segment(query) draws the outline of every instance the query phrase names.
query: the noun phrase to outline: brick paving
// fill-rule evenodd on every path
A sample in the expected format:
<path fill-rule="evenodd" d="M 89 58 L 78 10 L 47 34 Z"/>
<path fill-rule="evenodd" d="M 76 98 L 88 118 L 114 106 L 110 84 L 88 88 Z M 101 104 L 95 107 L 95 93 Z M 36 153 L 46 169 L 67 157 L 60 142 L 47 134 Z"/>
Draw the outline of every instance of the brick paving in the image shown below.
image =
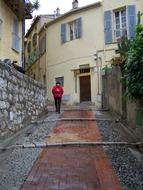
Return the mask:
<path fill-rule="evenodd" d="M 122 188 L 119 181 L 117 176 L 112 166 L 110 161 L 101 146 L 88 146 L 82 147 L 78 146 L 67 146 L 63 147 L 58 147 L 48 148 L 43 149 L 23 185 L 22 190 L 121 190 Z M 71 118 L 71 122 L 69 121 L 58 121 L 56 125 L 51 134 L 50 138 L 47 138 L 47 142 L 54 142 L 85 141 L 101 141 L 101 137 L 100 132 L 95 122 L 91 121 L 76 121 L 72 120 L 72 118 L 90 118 L 94 118 L 92 111 L 86 110 L 83 111 L 75 110 L 73 111 L 65 111 L 62 115 L 61 113 L 61 118 Z M 70 136 L 75 138 L 69 138 Z"/>

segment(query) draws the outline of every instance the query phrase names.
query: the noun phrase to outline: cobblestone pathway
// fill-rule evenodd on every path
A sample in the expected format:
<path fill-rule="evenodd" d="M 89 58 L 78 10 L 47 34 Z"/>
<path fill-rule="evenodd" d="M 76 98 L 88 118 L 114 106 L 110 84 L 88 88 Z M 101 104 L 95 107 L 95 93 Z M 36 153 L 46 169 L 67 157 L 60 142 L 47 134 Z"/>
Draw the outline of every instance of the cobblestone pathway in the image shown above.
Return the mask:
<path fill-rule="evenodd" d="M 22 190 L 121 190 L 122 188 L 109 159 L 101 146 L 69 146 L 61 147 L 57 147 L 47 148 L 43 149 L 35 163 L 26 180 L 23 185 Z M 61 121 L 58 121 L 52 132 L 46 140 L 46 142 L 54 143 L 57 142 L 75 142 L 102 141 L 101 137 L 100 132 L 95 122 L 91 120 L 94 116 L 91 110 L 73 110 L 71 111 L 65 111 L 61 116 Z M 64 120 L 66 118 L 69 120 Z"/>

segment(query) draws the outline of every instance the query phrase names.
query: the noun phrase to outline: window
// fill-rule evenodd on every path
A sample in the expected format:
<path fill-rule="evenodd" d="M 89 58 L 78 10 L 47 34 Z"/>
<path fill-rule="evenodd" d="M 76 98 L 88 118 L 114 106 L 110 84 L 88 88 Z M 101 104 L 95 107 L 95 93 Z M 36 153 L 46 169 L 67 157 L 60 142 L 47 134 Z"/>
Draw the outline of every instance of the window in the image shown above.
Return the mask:
<path fill-rule="evenodd" d="M 77 26 L 75 21 L 73 22 L 71 22 L 67 24 L 67 41 L 73 40 L 76 39 L 77 35 Z"/>
<path fill-rule="evenodd" d="M 31 41 L 29 41 L 27 47 L 27 52 L 30 53 L 31 51 Z"/>
<path fill-rule="evenodd" d="M 61 42 L 64 43 L 68 41 L 69 41 L 83 37 L 82 36 L 82 21 L 81 17 L 77 19 L 68 23 L 64 24 L 61 25 Z"/>
<path fill-rule="evenodd" d="M 3 27 L 2 29 L 3 25 L 3 22 L 0 18 L 0 41 L 2 38 L 2 31 Z"/>
<path fill-rule="evenodd" d="M 80 73 L 80 74 L 85 73 L 89 73 L 90 71 L 90 65 L 88 64 L 84 64 L 86 65 L 81 65 L 79 66 L 80 70 L 79 69 Z"/>
<path fill-rule="evenodd" d="M 114 13 L 115 19 L 115 38 L 116 40 L 121 38 L 123 36 L 127 35 L 127 31 L 126 18 L 126 11 L 125 9 L 123 10 L 117 11 Z"/>
<path fill-rule="evenodd" d="M 46 52 L 46 34 L 40 39 L 39 40 L 39 51 L 40 55 L 41 55 Z"/>
<path fill-rule="evenodd" d="M 43 78 L 43 82 L 45 86 L 46 84 L 46 75 L 44 73 Z"/>
<path fill-rule="evenodd" d="M 37 33 L 34 33 L 34 34 L 32 38 L 32 45 L 35 46 L 37 45 Z"/>
<path fill-rule="evenodd" d="M 57 82 L 60 82 L 61 85 L 64 86 L 64 77 L 62 76 L 63 77 L 59 77 L 55 78 L 56 83 Z"/>
<path fill-rule="evenodd" d="M 16 15 L 13 19 L 12 32 L 12 49 L 13 49 L 18 52 L 19 52 L 19 42 L 20 40 L 18 35 L 19 29 L 19 23 L 17 18 Z"/>

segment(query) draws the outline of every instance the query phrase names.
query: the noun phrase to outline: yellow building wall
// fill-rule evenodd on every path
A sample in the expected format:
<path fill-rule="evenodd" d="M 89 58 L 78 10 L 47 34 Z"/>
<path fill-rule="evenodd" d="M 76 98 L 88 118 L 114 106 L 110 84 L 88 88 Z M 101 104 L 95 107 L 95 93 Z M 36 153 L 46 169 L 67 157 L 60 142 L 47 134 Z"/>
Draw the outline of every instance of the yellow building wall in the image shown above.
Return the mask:
<path fill-rule="evenodd" d="M 10 59 L 18 62 L 17 65 L 18 63 L 21 67 L 21 62 L 22 44 L 22 23 L 23 22 L 19 21 L 19 31 L 20 45 L 19 43 L 20 50 L 21 51 L 17 52 L 11 48 L 12 46 L 12 27 L 13 17 L 15 16 L 13 12 L 8 7 L 4 2 L 4 1 L 1 0 L 0 3 L 0 19 L 1 19 L 3 23 L 2 24 L 2 35 L 0 41 L 0 59 L 2 60 L 8 58 Z"/>
<path fill-rule="evenodd" d="M 75 14 L 55 23 L 48 27 L 47 32 L 47 71 L 48 84 L 47 93 L 49 99 L 54 100 L 51 93 L 51 89 L 55 82 L 55 78 L 64 76 L 64 87 L 65 95 L 69 95 L 70 97 L 69 103 L 79 102 L 80 100 L 79 94 L 80 92 L 79 82 L 79 78 L 81 74 L 77 76 L 77 92 L 75 92 L 75 79 L 73 69 L 77 69 L 81 65 L 88 64 L 92 67 L 96 67 L 97 63 L 94 59 L 94 55 L 98 49 L 103 49 L 103 44 L 104 42 L 102 36 L 104 35 L 103 30 L 103 24 L 99 20 L 103 21 L 102 14 L 102 7 L 91 9 L 84 12 L 79 13 Z M 61 42 L 61 34 L 60 30 L 62 25 L 60 24 L 67 23 L 80 17 L 82 17 L 82 27 L 83 25 L 82 34 L 82 38 L 67 42 L 63 44 Z M 90 75 L 91 77 L 91 101 L 97 103 L 97 72 L 95 69 L 91 69 Z M 88 73 L 83 75 L 89 75 Z M 94 23 L 93 21 L 94 18 Z"/>
<path fill-rule="evenodd" d="M 47 16 L 49 15 L 41 15 L 40 19 L 31 27 L 33 27 L 31 31 L 29 33 L 26 39 L 25 50 L 25 56 L 27 71 L 26 69 L 26 74 L 31 77 L 41 82 L 46 85 L 47 84 L 46 71 L 47 67 L 46 66 L 46 52 L 42 53 L 43 54 L 39 56 L 39 43 L 40 39 L 44 38 L 44 37 L 46 33 L 45 29 L 44 29 L 40 31 L 41 27 L 47 22 L 50 22 L 51 20 L 52 19 Z M 30 42 L 31 40 L 31 53 L 33 53 L 34 49 L 35 48 L 36 48 L 37 52 L 37 60 L 29 64 L 29 58 L 28 58 L 30 54 L 27 50 L 28 43 Z M 35 47 L 32 45 L 32 36 L 35 34 L 33 33 L 37 33 L 37 43 Z"/>
<path fill-rule="evenodd" d="M 105 46 L 104 31 L 104 11 L 109 10 L 113 10 L 124 7 L 128 5 L 136 5 L 136 12 L 140 11 L 143 12 L 143 0 L 113 0 L 107 1 L 109 0 L 102 0 L 102 6 L 96 7 L 73 14 L 66 17 L 47 27 L 47 50 L 48 48 L 47 55 L 47 77 L 48 81 L 47 88 L 47 95 L 50 100 L 53 100 L 51 89 L 55 82 L 55 78 L 64 76 L 64 85 L 65 93 L 71 97 L 68 103 L 80 102 L 80 92 L 79 79 L 80 75 L 77 76 L 77 92 L 75 92 L 75 79 L 74 74 L 72 70 L 79 68 L 80 65 L 89 64 L 92 68 L 90 73 L 91 79 L 91 101 L 95 103 L 96 105 L 101 106 L 101 94 L 102 90 L 101 77 L 101 73 L 99 73 L 100 69 L 106 65 L 111 63 L 111 59 L 116 56 L 115 51 L 117 48 L 117 43 L 113 43 Z M 70 41 L 63 44 L 61 42 L 61 35 L 60 37 L 61 24 L 67 23 L 80 17 L 82 17 L 82 24 L 83 28 L 82 33 L 82 38 Z M 93 59 L 96 52 L 98 55 L 98 61 Z M 97 80 L 99 76 L 99 81 Z M 97 69 L 97 65 L 99 66 Z"/>
<path fill-rule="evenodd" d="M 46 79 L 46 64 L 45 66 L 46 58 L 46 54 L 43 54 L 35 63 L 30 66 L 26 72 L 27 75 L 36 80 L 41 82 L 46 85 L 47 80 Z"/>

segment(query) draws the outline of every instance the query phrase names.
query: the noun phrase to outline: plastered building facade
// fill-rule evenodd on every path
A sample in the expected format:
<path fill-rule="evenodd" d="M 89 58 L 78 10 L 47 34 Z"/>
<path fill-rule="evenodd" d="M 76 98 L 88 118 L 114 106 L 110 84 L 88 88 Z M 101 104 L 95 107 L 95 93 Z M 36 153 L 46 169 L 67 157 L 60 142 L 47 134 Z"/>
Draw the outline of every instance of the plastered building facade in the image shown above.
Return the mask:
<path fill-rule="evenodd" d="M 3 0 L 0 0 L 0 59 L 3 60 L 7 58 L 12 60 L 17 61 L 18 64 L 21 64 L 21 60 L 22 54 L 21 56 L 22 50 L 22 20 L 18 19 L 14 12 L 9 8 Z"/>
<path fill-rule="evenodd" d="M 31 7 L 32 5 L 30 1 L 31 0 L 18 0 L 20 1 L 14 0 L 0 0 L 0 60 L 4 61 L 9 59 L 9 63 L 14 64 L 19 67 L 23 67 L 24 69 L 24 43 L 25 25 L 25 19 L 32 19 L 31 11 L 32 13 Z"/>
<path fill-rule="evenodd" d="M 54 19 L 54 15 L 39 15 L 34 19 L 32 24 L 25 37 L 25 56 L 26 70 L 26 74 L 34 79 L 43 82 L 46 86 L 46 80 L 47 82 L 46 75 L 46 31 L 43 27 L 43 30 L 40 31 L 40 30 L 44 24 L 49 22 Z"/>

